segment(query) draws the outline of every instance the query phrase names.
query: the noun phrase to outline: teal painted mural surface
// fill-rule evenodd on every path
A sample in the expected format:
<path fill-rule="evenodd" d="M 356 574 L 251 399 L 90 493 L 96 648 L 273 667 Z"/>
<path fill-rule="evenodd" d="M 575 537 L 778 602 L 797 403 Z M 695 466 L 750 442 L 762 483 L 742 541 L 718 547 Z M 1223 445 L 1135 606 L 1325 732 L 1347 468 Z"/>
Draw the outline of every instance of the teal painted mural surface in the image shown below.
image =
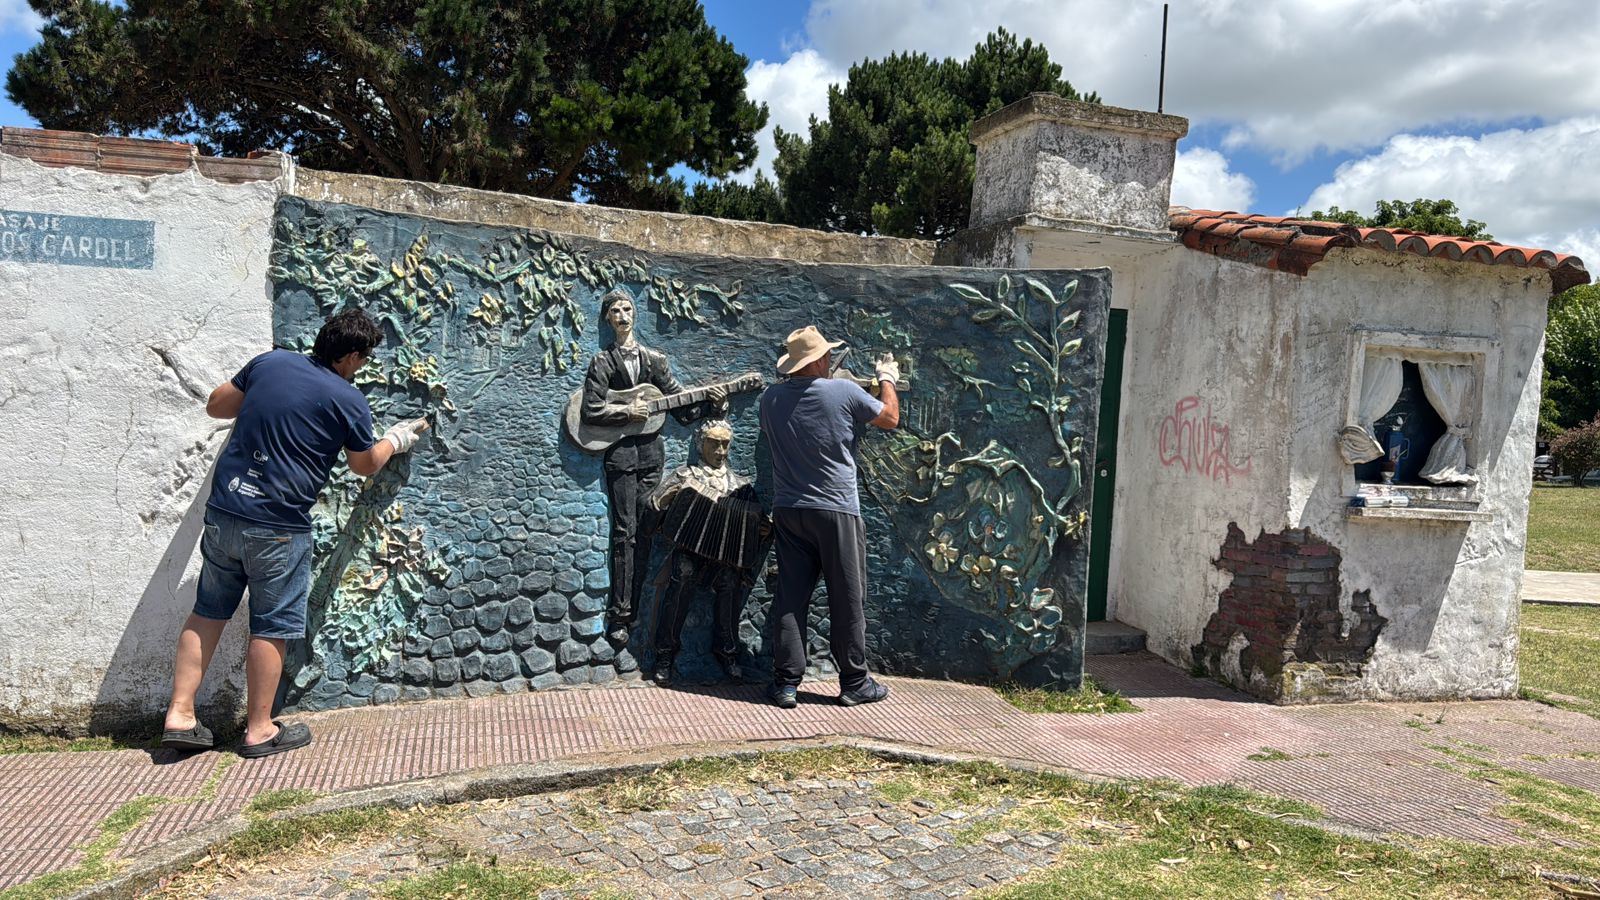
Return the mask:
<path fill-rule="evenodd" d="M 560 418 L 592 355 L 611 340 L 597 313 L 601 295 L 618 286 L 637 297 L 640 342 L 664 352 L 686 388 L 756 371 L 775 381 L 774 363 L 789 330 L 809 323 L 853 348 L 846 365 L 892 351 L 906 374 L 900 429 L 866 433 L 859 446 L 869 563 L 866 639 L 875 671 L 980 680 L 1075 683 L 1081 676 L 1088 537 L 1089 482 L 1110 283 L 1105 270 L 1013 272 L 956 268 L 808 265 L 776 260 L 643 253 L 636 248 L 536 231 L 461 224 L 288 198 L 279 203 L 272 266 L 275 340 L 282 346 L 305 350 L 325 316 L 353 304 L 382 322 L 387 340 L 357 378 L 381 428 L 401 418 L 427 415 L 435 425 L 415 450 L 368 480 L 339 469 L 313 512 L 317 545 L 309 640 L 293 651 L 286 704 L 309 710 L 409 698 L 471 695 L 613 681 L 649 667 L 658 588 L 652 571 L 638 625 L 625 649 L 605 639 L 609 522 L 600 457 L 581 452 L 562 436 Z M 757 428 L 755 392 L 732 397 L 733 465 L 769 497 L 770 464 Z M 770 553 L 742 610 L 740 652 L 755 673 L 769 672 Z M 689 619 L 678 664 L 684 681 L 713 677 L 707 595 Z M 826 606 L 819 595 L 807 633 L 814 673 L 828 674 Z M 692 430 L 668 421 L 666 470 L 691 462 Z"/>

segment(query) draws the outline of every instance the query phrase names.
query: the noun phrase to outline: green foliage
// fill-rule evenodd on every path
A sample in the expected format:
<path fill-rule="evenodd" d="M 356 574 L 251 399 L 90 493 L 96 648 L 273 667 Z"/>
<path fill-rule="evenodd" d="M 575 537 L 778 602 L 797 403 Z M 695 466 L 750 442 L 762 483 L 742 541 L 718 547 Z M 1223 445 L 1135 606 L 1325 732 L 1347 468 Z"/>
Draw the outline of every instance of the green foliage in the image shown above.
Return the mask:
<path fill-rule="evenodd" d="M 775 182 L 758 172 L 753 184 L 745 185 L 731 180 L 700 185 L 688 197 L 683 211 L 691 214 L 738 220 L 777 223 L 785 221 L 784 204 Z"/>
<path fill-rule="evenodd" d="M 1312 212 L 1309 219 L 1338 222 L 1357 226 L 1408 230 L 1436 235 L 1451 236 L 1484 241 L 1492 240 L 1492 235 L 1487 232 L 1485 223 L 1473 219 L 1461 220 L 1459 208 L 1452 200 L 1419 198 L 1409 202 L 1401 200 L 1381 200 L 1377 202 L 1374 215 L 1367 217 L 1353 210 L 1342 210 L 1336 206 Z"/>
<path fill-rule="evenodd" d="M 290 151 L 309 166 L 568 199 L 585 196 L 611 204 L 677 209 L 684 185 L 666 174 L 678 162 L 714 178 L 752 163 L 767 111 L 744 96 L 746 59 L 708 25 L 696 0 L 335 0 L 265 3 L 242 0 L 154 0 L 129 4 L 101 0 L 29 0 L 45 20 L 39 45 L 18 56 L 6 82 L 8 96 L 48 128 L 122 134 L 151 132 L 197 140 L 206 152 L 234 155 L 265 147 Z"/>
<path fill-rule="evenodd" d="M 975 119 L 1035 92 L 1053 92 L 1068 98 L 1099 102 L 1097 94 L 1081 95 L 1061 75 L 1061 66 L 1050 61 L 1048 49 L 1000 29 L 987 37 L 967 60 L 934 60 L 921 53 L 896 54 L 852 65 L 845 85 L 830 87 L 827 121 L 812 120 L 806 135 L 775 130 L 778 158 L 773 164 L 790 224 L 846 232 L 939 238 L 966 227 L 976 154 L 968 141 L 968 126 Z"/>
<path fill-rule="evenodd" d="M 1546 335 L 1545 368 L 1543 392 L 1548 404 L 1541 405 L 1541 433 L 1553 434 L 1591 420 L 1600 414 L 1600 286 L 1590 284 L 1573 287 L 1552 299 Z"/>
<path fill-rule="evenodd" d="M 1576 428 L 1571 429 L 1552 440 L 1550 450 L 1552 455 L 1561 471 L 1572 476 L 1574 485 L 1582 487 L 1584 475 L 1593 469 L 1600 468 L 1600 417 Z"/>

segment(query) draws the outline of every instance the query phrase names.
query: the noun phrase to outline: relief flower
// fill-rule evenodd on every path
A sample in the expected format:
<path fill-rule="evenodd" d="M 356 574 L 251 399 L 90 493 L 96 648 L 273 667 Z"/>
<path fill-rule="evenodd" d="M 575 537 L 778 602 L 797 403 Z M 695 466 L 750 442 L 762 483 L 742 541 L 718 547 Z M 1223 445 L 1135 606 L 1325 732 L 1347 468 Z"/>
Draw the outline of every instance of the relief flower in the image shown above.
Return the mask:
<path fill-rule="evenodd" d="M 968 554 L 962 558 L 960 569 L 967 574 L 971 581 L 971 585 L 974 590 L 981 590 L 988 587 L 993 573 L 996 567 L 996 559 L 986 554 L 975 556 Z"/>
<path fill-rule="evenodd" d="M 924 548 L 934 570 L 941 574 L 947 572 L 952 564 L 956 561 L 959 555 L 959 550 L 953 545 L 954 537 L 947 531 L 941 533 L 938 538 L 927 543 Z"/>

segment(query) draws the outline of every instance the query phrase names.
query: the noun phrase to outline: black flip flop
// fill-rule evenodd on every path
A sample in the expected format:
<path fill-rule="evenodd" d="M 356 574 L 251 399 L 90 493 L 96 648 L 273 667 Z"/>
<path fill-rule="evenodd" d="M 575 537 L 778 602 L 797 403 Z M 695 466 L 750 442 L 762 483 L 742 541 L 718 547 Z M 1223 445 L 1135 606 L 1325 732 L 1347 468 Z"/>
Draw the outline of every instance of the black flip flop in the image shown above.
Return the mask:
<path fill-rule="evenodd" d="M 214 737 L 211 731 L 201 724 L 197 723 L 194 727 L 184 730 L 164 730 L 159 746 L 169 749 L 197 751 L 212 749 L 215 745 Z"/>
<path fill-rule="evenodd" d="M 275 720 L 274 724 L 278 726 L 278 733 L 268 741 L 256 744 L 248 744 L 241 742 L 238 752 L 239 757 L 249 759 L 260 758 L 308 746 L 312 743 L 312 735 L 310 729 L 302 723 L 284 724 Z"/>

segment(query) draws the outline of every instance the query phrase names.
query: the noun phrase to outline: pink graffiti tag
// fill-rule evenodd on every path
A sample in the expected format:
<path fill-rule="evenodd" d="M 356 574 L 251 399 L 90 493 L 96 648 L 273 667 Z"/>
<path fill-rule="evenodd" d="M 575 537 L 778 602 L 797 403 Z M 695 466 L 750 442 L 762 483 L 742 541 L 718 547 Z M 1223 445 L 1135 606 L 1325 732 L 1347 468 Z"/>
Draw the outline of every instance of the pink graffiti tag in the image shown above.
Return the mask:
<path fill-rule="evenodd" d="M 1234 460 L 1229 426 L 1213 421 L 1210 405 L 1206 405 L 1204 415 L 1200 413 L 1201 399 L 1195 395 L 1177 400 L 1173 413 L 1162 420 L 1158 436 L 1159 458 L 1164 467 L 1181 466 L 1185 473 L 1195 474 L 1230 483 L 1232 477 L 1250 474 L 1251 462 L 1248 458 L 1239 463 Z"/>

